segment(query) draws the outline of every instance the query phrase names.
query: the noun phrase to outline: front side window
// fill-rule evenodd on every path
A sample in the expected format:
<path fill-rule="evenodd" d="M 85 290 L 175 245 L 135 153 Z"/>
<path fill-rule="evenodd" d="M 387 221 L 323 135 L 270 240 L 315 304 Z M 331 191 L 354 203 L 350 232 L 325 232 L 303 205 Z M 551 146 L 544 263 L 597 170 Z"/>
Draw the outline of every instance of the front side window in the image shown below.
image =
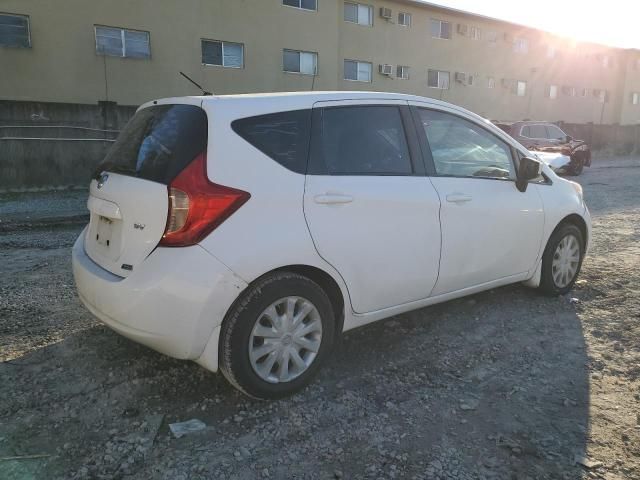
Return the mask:
<path fill-rule="evenodd" d="M 202 64 L 207 65 L 220 66 L 230 68 L 242 68 L 244 65 L 244 44 L 223 41 L 205 40 L 201 40 L 202 60 Z"/>
<path fill-rule="evenodd" d="M 373 24 L 373 6 L 348 2 L 344 2 L 344 17 L 345 21 L 361 25 L 370 26 Z"/>
<path fill-rule="evenodd" d="M 322 135 L 321 146 L 322 156 L 328 173 L 336 175 L 411 175 L 413 171 L 400 112 L 398 106 L 350 106 L 324 108 L 322 115 Z"/>
<path fill-rule="evenodd" d="M 555 140 L 560 140 L 564 141 L 566 138 L 566 134 L 559 128 L 553 125 L 547 125 L 546 128 L 547 134 L 547 138 Z"/>
<path fill-rule="evenodd" d="M 522 127 L 521 135 L 529 138 L 536 139 L 547 139 L 547 133 L 544 125 L 534 124 L 535 125 L 530 125 Z"/>
<path fill-rule="evenodd" d="M 363 62 L 352 60 L 344 60 L 344 79 L 346 80 L 366 82 L 371 82 L 372 70 L 372 64 L 367 62 Z"/>
<path fill-rule="evenodd" d="M 317 53 L 313 52 L 307 52 L 285 49 L 283 52 L 283 70 L 286 72 L 299 73 L 309 75 L 317 75 Z"/>
<path fill-rule="evenodd" d="M 451 39 L 451 23 L 447 22 L 436 19 L 431 19 L 431 34 L 433 38 L 447 39 Z"/>
<path fill-rule="evenodd" d="M 263 153 L 284 167 L 298 173 L 306 173 L 306 169 L 309 145 L 311 117 L 311 110 L 295 110 L 275 113 L 245 118 L 233 121 L 231 125 L 233 130 L 241 137 Z"/>
<path fill-rule="evenodd" d="M 434 70 L 428 69 L 428 77 L 427 86 L 431 88 L 448 89 L 449 85 L 450 77 L 449 72 L 443 71 Z"/>
<path fill-rule="evenodd" d="M 110 27 L 99 26 L 95 26 L 96 48 L 96 52 L 101 55 L 136 58 L 150 58 L 150 36 L 149 32 Z"/>
<path fill-rule="evenodd" d="M 282 0 L 282 4 L 288 6 L 302 9 L 307 10 L 317 10 L 317 0 Z"/>
<path fill-rule="evenodd" d="M 31 46 L 29 16 L 20 15 L 0 14 L 0 46 L 30 48 Z"/>
<path fill-rule="evenodd" d="M 442 176 L 469 177 L 476 177 L 498 179 L 515 178 L 510 147 L 496 136 L 472 122 L 452 114 L 422 108 L 418 108 L 419 119 L 426 136 L 436 170 L 436 174 Z"/>

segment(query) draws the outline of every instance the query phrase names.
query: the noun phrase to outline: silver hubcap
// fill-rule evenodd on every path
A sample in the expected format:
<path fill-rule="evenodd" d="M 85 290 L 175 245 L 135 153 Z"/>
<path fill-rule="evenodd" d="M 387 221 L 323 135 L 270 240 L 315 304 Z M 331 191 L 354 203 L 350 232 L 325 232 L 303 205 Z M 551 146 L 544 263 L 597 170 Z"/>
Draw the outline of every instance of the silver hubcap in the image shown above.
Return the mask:
<path fill-rule="evenodd" d="M 554 253 L 552 264 L 552 275 L 555 283 L 558 288 L 564 288 L 573 280 L 577 272 L 580 259 L 580 247 L 577 238 L 573 235 L 567 235 L 559 243 Z"/>
<path fill-rule="evenodd" d="M 291 296 L 278 300 L 272 304 L 259 315 L 251 333 L 249 344 L 249 356 L 251 365 L 256 374 L 262 379 L 271 383 L 289 382 L 305 372 L 309 367 L 316 357 L 320 347 L 322 336 L 322 324 L 319 312 L 311 302 L 301 297 Z"/>

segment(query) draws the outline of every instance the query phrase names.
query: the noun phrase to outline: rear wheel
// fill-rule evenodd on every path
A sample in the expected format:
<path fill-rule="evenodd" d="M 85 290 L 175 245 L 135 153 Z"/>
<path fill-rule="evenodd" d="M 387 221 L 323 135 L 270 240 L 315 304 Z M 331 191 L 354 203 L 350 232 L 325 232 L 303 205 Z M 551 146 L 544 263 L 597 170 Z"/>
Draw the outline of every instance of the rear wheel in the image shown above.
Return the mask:
<path fill-rule="evenodd" d="M 545 249 L 542 260 L 542 268 L 540 289 L 544 292 L 551 295 L 560 295 L 568 293 L 573 287 L 581 268 L 584 252 L 584 238 L 579 228 L 573 224 L 565 223 L 558 227 L 551 236 Z"/>
<path fill-rule="evenodd" d="M 220 369 L 231 384 L 249 396 L 260 399 L 273 399 L 289 395 L 301 389 L 309 383 L 330 351 L 335 333 L 335 317 L 329 298 L 319 285 L 304 276 L 289 272 L 276 272 L 260 279 L 247 290 L 231 309 L 222 327 L 220 351 Z"/>

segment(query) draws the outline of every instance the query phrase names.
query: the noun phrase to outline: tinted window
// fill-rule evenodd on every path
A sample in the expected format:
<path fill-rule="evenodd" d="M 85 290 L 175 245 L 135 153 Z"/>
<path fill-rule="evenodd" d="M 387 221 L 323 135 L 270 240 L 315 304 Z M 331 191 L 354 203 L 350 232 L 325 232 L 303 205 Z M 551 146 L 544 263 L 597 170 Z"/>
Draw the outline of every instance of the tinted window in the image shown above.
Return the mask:
<path fill-rule="evenodd" d="M 529 130 L 529 138 L 544 139 L 548 138 L 547 137 L 547 133 L 544 125 L 530 125 Z"/>
<path fill-rule="evenodd" d="M 531 138 L 530 126 L 523 126 L 521 130 L 521 135 L 526 137 Z"/>
<path fill-rule="evenodd" d="M 548 138 L 553 139 L 560 140 L 564 141 L 566 138 L 566 134 L 559 128 L 555 126 L 549 125 L 546 127 Z"/>
<path fill-rule="evenodd" d="M 256 148 L 286 168 L 298 173 L 306 173 L 309 143 L 311 110 L 298 110 L 262 115 L 236 120 L 232 124 L 233 130 L 244 139 Z"/>
<path fill-rule="evenodd" d="M 480 177 L 491 178 L 510 178 L 514 177 L 510 147 L 488 131 L 472 122 L 451 114 L 424 109 L 418 109 L 421 123 L 426 135 L 435 166 L 436 174 L 446 176 Z"/>
<path fill-rule="evenodd" d="M 199 154 L 207 150 L 207 117 L 202 109 L 193 105 L 158 105 L 139 110 L 125 127 L 99 167 L 97 173 L 108 171 L 134 176 L 161 183 L 168 184 Z"/>
<path fill-rule="evenodd" d="M 393 106 L 359 106 L 357 107 L 345 107 L 325 108 L 322 115 L 322 134 L 321 149 L 328 174 L 373 175 L 412 175 L 412 167 L 399 107 Z"/>

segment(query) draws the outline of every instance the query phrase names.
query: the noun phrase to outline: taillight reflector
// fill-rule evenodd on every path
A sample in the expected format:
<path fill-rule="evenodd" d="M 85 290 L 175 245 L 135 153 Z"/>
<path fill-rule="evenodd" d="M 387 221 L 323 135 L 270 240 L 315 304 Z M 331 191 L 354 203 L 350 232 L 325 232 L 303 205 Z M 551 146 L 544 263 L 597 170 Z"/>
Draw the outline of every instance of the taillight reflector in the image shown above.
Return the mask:
<path fill-rule="evenodd" d="M 195 158 L 168 186 L 169 204 L 167 223 L 160 245 L 165 246 L 187 246 L 197 244 L 246 202 L 251 197 L 248 192 L 216 184 L 208 180 L 206 169 L 206 154 L 202 153 Z"/>

